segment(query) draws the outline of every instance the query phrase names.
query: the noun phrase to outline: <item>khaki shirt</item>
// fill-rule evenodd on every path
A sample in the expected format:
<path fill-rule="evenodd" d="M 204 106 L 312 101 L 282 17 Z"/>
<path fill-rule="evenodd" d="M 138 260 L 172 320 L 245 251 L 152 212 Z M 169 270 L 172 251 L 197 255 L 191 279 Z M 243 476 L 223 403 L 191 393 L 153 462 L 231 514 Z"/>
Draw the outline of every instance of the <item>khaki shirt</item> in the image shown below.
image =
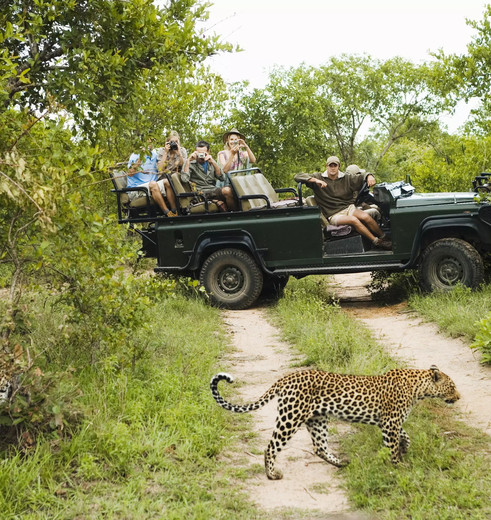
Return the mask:
<path fill-rule="evenodd" d="M 323 214 L 328 218 L 340 211 L 346 208 L 353 203 L 353 192 L 360 190 L 364 181 L 369 173 L 364 175 L 356 174 L 350 174 L 343 172 L 339 172 L 337 179 L 333 180 L 328 177 L 327 172 L 320 173 L 303 173 L 295 175 L 295 181 L 308 184 L 308 179 L 313 178 L 320 179 L 327 183 L 327 188 L 321 188 L 316 184 L 309 184 L 314 193 L 314 197 Z"/>
<path fill-rule="evenodd" d="M 215 188 L 217 179 L 223 181 L 225 177 L 222 171 L 216 172 L 214 167 L 209 161 L 207 169 L 205 173 L 204 165 L 196 161 L 191 161 L 189 167 L 189 172 L 181 171 L 180 177 L 183 182 L 195 182 L 197 190 L 209 190 Z"/>

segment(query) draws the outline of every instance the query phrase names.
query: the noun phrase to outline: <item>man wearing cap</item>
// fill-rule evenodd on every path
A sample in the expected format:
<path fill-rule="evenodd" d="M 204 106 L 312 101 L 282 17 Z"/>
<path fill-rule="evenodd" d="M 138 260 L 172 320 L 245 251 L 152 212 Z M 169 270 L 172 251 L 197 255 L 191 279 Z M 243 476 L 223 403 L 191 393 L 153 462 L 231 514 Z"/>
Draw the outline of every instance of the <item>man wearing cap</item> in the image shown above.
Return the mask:
<path fill-rule="evenodd" d="M 239 132 L 236 128 L 234 128 L 223 135 L 224 150 L 218 153 L 217 163 L 221 166 L 224 173 L 231 171 L 249 168 L 250 164 L 254 164 L 256 159 L 252 151 L 245 141 L 245 136 Z"/>
<path fill-rule="evenodd" d="M 353 191 L 359 191 L 365 180 L 370 187 L 376 184 L 375 177 L 369 173 L 347 173 L 339 171 L 340 163 L 338 157 L 332 156 L 327 159 L 327 168 L 325 172 L 312 174 L 304 173 L 295 175 L 295 181 L 307 184 L 313 189 L 316 202 L 331 225 L 349 225 L 372 242 L 376 248 L 388 250 L 392 249 L 392 243 L 388 240 L 376 221 L 367 213 L 355 207 L 353 203 Z"/>

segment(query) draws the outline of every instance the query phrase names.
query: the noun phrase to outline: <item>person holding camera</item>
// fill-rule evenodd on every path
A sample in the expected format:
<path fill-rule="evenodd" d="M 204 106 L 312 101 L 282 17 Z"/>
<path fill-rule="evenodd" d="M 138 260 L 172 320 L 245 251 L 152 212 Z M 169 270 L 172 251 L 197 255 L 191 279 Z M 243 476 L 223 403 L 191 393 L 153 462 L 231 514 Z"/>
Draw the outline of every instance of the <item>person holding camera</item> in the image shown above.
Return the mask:
<path fill-rule="evenodd" d="M 148 189 L 152 198 L 166 216 L 173 217 L 177 217 L 176 199 L 171 187 L 167 179 L 158 180 L 158 167 L 157 169 L 158 156 L 156 151 L 153 146 L 153 139 L 149 138 L 145 144 L 141 146 L 139 152 L 132 153 L 128 161 L 127 184 L 127 188 L 143 187 Z M 130 201 L 143 195 L 142 191 L 129 191 L 128 194 Z M 171 210 L 167 205 L 164 197 L 166 197 L 172 208 Z"/>
<path fill-rule="evenodd" d="M 180 172 L 187 159 L 187 152 L 185 148 L 180 145 L 180 135 L 175 131 L 171 131 L 167 137 L 164 147 L 159 149 L 160 153 L 158 164 L 158 169 L 161 174 L 168 173 Z"/>
<path fill-rule="evenodd" d="M 235 203 L 231 187 L 216 187 L 216 180 L 224 181 L 225 177 L 221 168 L 212 157 L 209 152 L 209 143 L 201 139 L 196 145 L 195 150 L 188 158 L 184 165 L 180 174 L 180 177 L 183 182 L 190 182 L 195 184 L 197 190 L 202 192 L 207 199 L 214 199 L 224 203 L 224 210 L 235 210 Z"/>
<path fill-rule="evenodd" d="M 256 161 L 255 155 L 245 141 L 245 136 L 239 132 L 235 127 L 233 129 L 223 135 L 224 150 L 220 151 L 218 154 L 217 160 L 222 169 L 225 174 L 231 171 L 249 168 L 252 163 L 253 165 Z M 224 186 L 228 181 L 227 177 L 223 184 Z"/>

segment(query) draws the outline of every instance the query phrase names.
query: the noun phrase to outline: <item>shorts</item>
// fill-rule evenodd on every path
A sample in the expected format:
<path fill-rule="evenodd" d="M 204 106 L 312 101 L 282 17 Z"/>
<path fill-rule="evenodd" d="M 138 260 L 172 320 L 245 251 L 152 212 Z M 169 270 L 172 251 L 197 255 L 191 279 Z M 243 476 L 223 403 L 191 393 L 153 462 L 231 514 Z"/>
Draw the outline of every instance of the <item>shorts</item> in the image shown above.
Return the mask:
<path fill-rule="evenodd" d="M 350 216 L 354 214 L 354 213 L 357 209 L 355 205 L 354 204 L 350 204 L 349 206 L 342 210 L 332 215 L 328 218 L 329 224 L 335 226 L 340 225 L 344 225 L 342 224 L 338 224 L 337 221 L 338 217 L 346 216 Z"/>
<path fill-rule="evenodd" d="M 139 197 L 141 197 L 145 196 L 145 192 L 141 191 L 130 191 L 126 193 L 128 196 L 130 201 L 131 201 Z M 158 185 L 161 193 L 164 197 L 166 194 L 166 192 L 164 184 L 164 180 L 163 179 L 159 181 L 157 181 L 157 185 Z M 134 187 L 141 188 L 139 187 L 147 188 L 148 190 L 150 182 L 147 182 Z M 150 191 L 149 194 L 151 196 Z"/>
<path fill-rule="evenodd" d="M 225 198 L 222 191 L 222 188 L 216 187 L 217 188 L 205 189 L 207 190 L 202 190 L 207 199 L 215 199 L 225 201 Z"/>

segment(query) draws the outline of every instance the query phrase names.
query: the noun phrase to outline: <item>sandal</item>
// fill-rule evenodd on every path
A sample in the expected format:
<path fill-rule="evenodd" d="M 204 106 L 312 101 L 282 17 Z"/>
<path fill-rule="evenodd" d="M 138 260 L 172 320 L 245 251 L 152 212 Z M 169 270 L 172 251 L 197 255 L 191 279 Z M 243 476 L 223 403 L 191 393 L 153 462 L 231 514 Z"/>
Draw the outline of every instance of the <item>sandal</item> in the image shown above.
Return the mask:
<path fill-rule="evenodd" d="M 177 209 L 173 209 L 165 212 L 164 213 L 166 217 L 176 217 L 178 216 Z"/>

